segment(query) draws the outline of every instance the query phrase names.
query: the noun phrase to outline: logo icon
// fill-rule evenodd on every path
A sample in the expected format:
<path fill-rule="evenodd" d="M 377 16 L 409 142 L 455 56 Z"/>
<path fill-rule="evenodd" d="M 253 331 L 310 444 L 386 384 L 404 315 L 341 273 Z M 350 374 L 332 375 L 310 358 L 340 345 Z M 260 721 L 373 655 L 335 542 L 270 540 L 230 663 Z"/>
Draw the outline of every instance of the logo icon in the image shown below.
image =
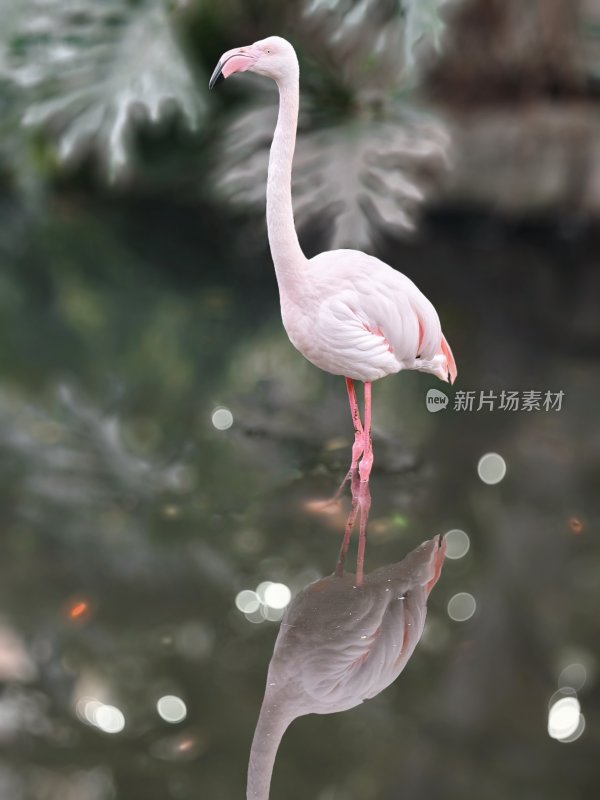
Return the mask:
<path fill-rule="evenodd" d="M 443 392 L 434 388 L 432 388 L 427 391 L 426 398 L 426 407 L 429 412 L 434 413 L 446 408 L 448 404 L 449 400 L 448 396 Z"/>

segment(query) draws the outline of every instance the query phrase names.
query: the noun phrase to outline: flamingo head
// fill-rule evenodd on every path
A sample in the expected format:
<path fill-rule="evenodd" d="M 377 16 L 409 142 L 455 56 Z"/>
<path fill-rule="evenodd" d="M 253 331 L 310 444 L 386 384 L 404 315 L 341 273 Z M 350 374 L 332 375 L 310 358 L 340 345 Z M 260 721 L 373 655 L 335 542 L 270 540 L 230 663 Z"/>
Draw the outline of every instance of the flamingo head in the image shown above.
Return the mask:
<path fill-rule="evenodd" d="M 226 78 L 237 72 L 251 71 L 264 76 L 271 78 L 280 84 L 290 78 L 297 77 L 298 71 L 298 63 L 294 49 L 290 43 L 278 36 L 273 36 L 256 42 L 251 45 L 233 49 L 226 52 L 222 55 L 209 81 L 209 86 L 211 90 L 221 76 Z"/>

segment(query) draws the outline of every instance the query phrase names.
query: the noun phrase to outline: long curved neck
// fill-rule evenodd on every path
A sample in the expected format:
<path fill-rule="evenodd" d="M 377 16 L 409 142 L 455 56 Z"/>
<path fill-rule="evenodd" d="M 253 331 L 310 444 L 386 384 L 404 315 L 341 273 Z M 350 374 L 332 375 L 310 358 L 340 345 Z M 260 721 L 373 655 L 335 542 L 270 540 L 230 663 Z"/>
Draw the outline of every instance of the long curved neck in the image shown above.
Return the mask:
<path fill-rule="evenodd" d="M 283 292 L 291 290 L 301 277 L 302 269 L 306 259 L 300 247 L 294 223 L 291 186 L 292 182 L 292 165 L 296 139 L 299 103 L 299 72 L 297 62 L 294 70 L 279 83 L 279 109 L 278 118 L 270 153 L 267 184 L 266 213 L 269 244 L 280 288 Z"/>
<path fill-rule="evenodd" d="M 286 711 L 285 704 L 273 701 L 267 692 L 261 709 L 252 744 L 248 771 L 247 792 L 247 800 L 268 800 L 271 780 L 275 759 L 282 737 L 294 717 L 289 715 Z"/>

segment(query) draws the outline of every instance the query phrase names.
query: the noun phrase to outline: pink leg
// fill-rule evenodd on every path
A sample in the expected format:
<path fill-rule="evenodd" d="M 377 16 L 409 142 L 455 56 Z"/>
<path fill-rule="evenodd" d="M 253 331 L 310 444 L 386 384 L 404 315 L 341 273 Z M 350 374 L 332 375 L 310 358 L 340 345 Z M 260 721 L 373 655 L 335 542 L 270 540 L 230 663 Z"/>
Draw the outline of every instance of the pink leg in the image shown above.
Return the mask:
<path fill-rule="evenodd" d="M 358 496 L 358 503 L 360 510 L 360 521 L 356 577 L 356 585 L 361 586 L 363 581 L 364 561 L 366 542 L 366 531 L 371 503 L 371 496 L 368 481 L 361 480 L 359 485 Z"/>
<path fill-rule="evenodd" d="M 352 506 L 346 524 L 344 536 L 337 563 L 335 573 L 337 577 L 343 577 L 344 566 L 351 536 L 358 511 L 358 495 L 354 490 L 354 486 L 356 479 L 356 470 L 351 470 L 353 491 L 352 492 Z"/>
<path fill-rule="evenodd" d="M 373 462 L 373 456 L 371 434 L 371 382 L 364 382 L 364 404 L 365 402 L 364 417 L 363 441 L 364 453 L 359 468 L 360 478 L 362 482 L 368 482 Z"/>
<path fill-rule="evenodd" d="M 355 440 L 352 449 L 352 459 L 350 472 L 358 466 L 358 461 L 363 453 L 364 447 L 363 427 L 362 424 L 354 386 L 353 379 L 345 378 L 355 434 Z"/>
<path fill-rule="evenodd" d="M 352 459 L 350 468 L 330 502 L 331 503 L 338 501 L 348 480 L 351 478 L 358 465 L 358 462 L 364 451 L 364 434 L 353 380 L 346 377 L 345 379 L 355 434 L 354 443 L 352 449 Z"/>
<path fill-rule="evenodd" d="M 352 507 L 346 523 L 345 532 L 336 567 L 335 574 L 339 577 L 343 577 L 344 565 L 351 536 L 358 512 L 360 511 L 360 523 L 356 573 L 355 586 L 362 586 L 364 574 L 364 563 L 366 543 L 366 531 L 371 502 L 371 498 L 369 484 L 360 480 L 356 469 L 352 473 Z"/>

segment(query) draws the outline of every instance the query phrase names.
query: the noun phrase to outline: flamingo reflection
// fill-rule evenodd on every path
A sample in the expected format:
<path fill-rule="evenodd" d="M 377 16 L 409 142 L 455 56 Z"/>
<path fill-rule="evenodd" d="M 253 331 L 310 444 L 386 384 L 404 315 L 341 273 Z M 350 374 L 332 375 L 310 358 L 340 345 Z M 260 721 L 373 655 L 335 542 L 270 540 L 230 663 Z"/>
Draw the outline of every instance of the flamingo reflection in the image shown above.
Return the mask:
<path fill-rule="evenodd" d="M 446 549 L 445 543 L 441 536 L 425 541 L 400 562 L 382 567 L 366 575 L 359 581 L 357 575 L 344 571 L 344 563 L 357 510 L 364 511 L 370 501 L 367 483 L 353 480 L 353 503 L 335 573 L 308 585 L 291 602 L 282 621 L 269 668 L 264 698 L 251 749 L 247 789 L 247 800 L 267 800 L 276 753 L 285 730 L 296 717 L 312 713 L 324 714 L 348 710 L 377 695 L 392 683 L 404 668 L 420 639 L 425 622 L 427 597 L 440 576 Z M 357 568 L 362 570 L 365 537 L 362 529 Z"/>
<path fill-rule="evenodd" d="M 344 566 L 350 540 L 356 520 L 357 515 L 359 515 L 359 536 L 357 556 L 356 579 L 356 586 L 362 586 L 364 571 L 364 559 L 366 544 L 366 529 L 371 503 L 371 497 L 369 483 L 361 481 L 357 469 L 353 468 L 348 475 L 351 481 L 352 502 L 351 509 L 346 522 L 345 531 L 335 572 L 336 577 L 342 577 L 344 573 Z"/>

